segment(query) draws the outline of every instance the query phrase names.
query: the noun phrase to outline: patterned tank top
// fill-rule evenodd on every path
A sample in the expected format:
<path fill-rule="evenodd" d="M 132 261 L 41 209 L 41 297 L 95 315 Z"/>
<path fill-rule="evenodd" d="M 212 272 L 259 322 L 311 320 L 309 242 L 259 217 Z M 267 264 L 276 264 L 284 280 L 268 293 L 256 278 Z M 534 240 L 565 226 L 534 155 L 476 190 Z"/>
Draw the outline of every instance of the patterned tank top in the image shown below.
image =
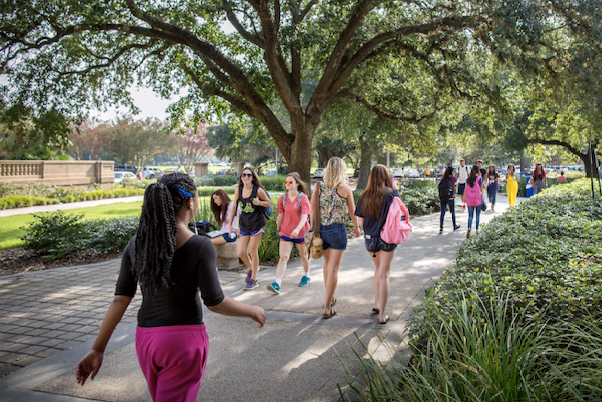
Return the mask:
<path fill-rule="evenodd" d="M 336 188 L 326 187 L 324 183 L 320 181 L 320 211 L 321 215 L 320 223 L 324 226 L 335 224 L 343 224 L 347 222 L 349 218 L 349 213 L 347 205 L 347 199 L 340 196 L 339 195 Z"/>

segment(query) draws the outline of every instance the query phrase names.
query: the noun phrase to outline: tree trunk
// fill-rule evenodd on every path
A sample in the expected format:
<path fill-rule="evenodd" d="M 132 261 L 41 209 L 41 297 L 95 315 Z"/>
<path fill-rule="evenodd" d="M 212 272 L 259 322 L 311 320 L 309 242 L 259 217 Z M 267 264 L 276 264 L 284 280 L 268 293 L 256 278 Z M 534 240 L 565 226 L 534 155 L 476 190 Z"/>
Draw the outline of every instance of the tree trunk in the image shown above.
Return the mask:
<path fill-rule="evenodd" d="M 318 153 L 318 167 L 323 168 L 327 167 L 326 166 L 328 161 L 332 156 L 331 148 L 328 146 L 317 145 L 316 149 Z"/>
<path fill-rule="evenodd" d="M 298 172 L 302 180 L 309 184 L 310 182 L 311 155 L 312 149 L 312 141 L 315 128 L 312 125 L 305 123 L 295 130 L 295 126 L 293 129 L 294 139 L 291 148 L 291 154 L 287 159 L 289 167 L 287 172 Z"/>
<path fill-rule="evenodd" d="M 598 168 L 592 163 L 593 161 L 593 157 L 592 153 L 594 148 L 590 145 L 588 149 L 587 153 L 581 155 L 580 157 L 584 164 L 585 172 L 587 178 L 598 178 Z"/>
<path fill-rule="evenodd" d="M 357 186 L 357 189 L 365 189 L 367 185 L 371 167 L 371 160 L 373 152 L 372 148 L 368 142 L 365 138 L 364 133 L 360 137 L 360 147 L 361 151 L 360 164 L 360 168 Z"/>

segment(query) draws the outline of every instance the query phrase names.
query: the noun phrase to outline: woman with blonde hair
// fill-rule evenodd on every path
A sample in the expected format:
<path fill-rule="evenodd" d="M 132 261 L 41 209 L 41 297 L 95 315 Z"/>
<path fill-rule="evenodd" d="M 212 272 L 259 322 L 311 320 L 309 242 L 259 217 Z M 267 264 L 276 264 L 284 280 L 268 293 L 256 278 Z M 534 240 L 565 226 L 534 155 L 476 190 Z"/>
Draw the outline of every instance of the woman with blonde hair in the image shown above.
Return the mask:
<path fill-rule="evenodd" d="M 334 295 L 338 279 L 338 272 L 347 244 L 347 235 L 346 224 L 350 215 L 353 222 L 355 237 L 360 236 L 357 218 L 354 214 L 355 208 L 352 189 L 347 185 L 347 168 L 345 162 L 336 156 L 329 160 L 323 176 L 324 182 L 316 183 L 312 196 L 312 212 L 314 212 L 313 222 L 317 222 L 318 210 L 320 215 L 319 224 L 320 235 L 323 241 L 324 257 L 325 261 L 323 271 L 325 287 L 325 300 L 323 308 L 323 318 L 327 319 L 336 315 L 336 311 L 332 308 L 336 302 Z"/>
<path fill-rule="evenodd" d="M 279 250 L 279 260 L 277 268 L 275 281 L 267 286 L 267 289 L 276 294 L 280 294 L 282 282 L 287 266 L 293 246 L 296 246 L 301 258 L 304 274 L 298 286 L 303 287 L 309 285 L 310 281 L 309 273 L 310 267 L 310 262 L 307 254 L 304 236 L 306 231 L 310 229 L 308 218 L 310 211 L 310 203 L 306 194 L 308 189 L 297 172 L 288 173 L 285 179 L 285 186 L 286 192 L 279 199 L 277 203 L 278 218 L 277 219 L 277 229 L 280 235 Z"/>

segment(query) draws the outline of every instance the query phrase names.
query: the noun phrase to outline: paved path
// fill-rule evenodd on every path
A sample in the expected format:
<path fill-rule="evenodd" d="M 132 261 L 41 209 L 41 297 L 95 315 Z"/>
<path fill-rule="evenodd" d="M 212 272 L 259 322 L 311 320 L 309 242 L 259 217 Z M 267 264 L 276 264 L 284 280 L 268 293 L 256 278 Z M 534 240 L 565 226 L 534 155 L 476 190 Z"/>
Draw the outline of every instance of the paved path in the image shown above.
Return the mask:
<path fill-rule="evenodd" d="M 338 316 L 328 320 L 320 319 L 323 299 L 322 261 L 312 261 L 312 283 L 306 288 L 296 287 L 302 272 L 300 261 L 291 262 L 283 283 L 283 293 L 277 297 L 264 288 L 275 276 L 275 267 L 265 267 L 258 276 L 260 287 L 252 292 L 242 292 L 244 273 L 220 271 L 220 280 L 226 294 L 246 302 L 261 305 L 268 312 L 268 323 L 260 330 L 248 319 L 224 317 L 205 310 L 205 318 L 211 342 L 209 361 L 199 396 L 205 401 L 266 401 L 279 400 L 328 401 L 338 398 L 337 384 L 344 388 L 349 380 L 338 367 L 343 363 L 354 365 L 354 351 L 363 356 L 366 352 L 362 344 L 381 361 L 388 361 L 400 346 L 406 334 L 404 328 L 413 306 L 420 302 L 420 295 L 454 260 L 457 246 L 465 239 L 467 212 L 458 212 L 458 223 L 463 227 L 455 232 L 451 232 L 451 218 L 447 216 L 444 235 L 438 235 L 439 214 L 413 219 L 414 230 L 408 242 L 398 249 L 391 273 L 391 295 L 387 309 L 392 321 L 381 327 L 370 313 L 373 301 L 371 258 L 364 248 L 362 238 L 350 240 L 342 265 L 336 294 Z M 0 277 L 0 377 L 0 393 L 3 401 L 75 401 L 92 400 L 115 401 L 149 401 L 150 397 L 138 365 L 134 350 L 135 316 L 141 299 L 137 295 L 109 344 L 103 366 L 96 379 L 82 387 L 75 382 L 74 367 L 89 348 L 110 302 L 119 268 L 119 260 L 97 264 Z M 482 224 L 504 211 L 507 205 L 506 198 L 500 195 L 496 211 L 482 214 Z"/>

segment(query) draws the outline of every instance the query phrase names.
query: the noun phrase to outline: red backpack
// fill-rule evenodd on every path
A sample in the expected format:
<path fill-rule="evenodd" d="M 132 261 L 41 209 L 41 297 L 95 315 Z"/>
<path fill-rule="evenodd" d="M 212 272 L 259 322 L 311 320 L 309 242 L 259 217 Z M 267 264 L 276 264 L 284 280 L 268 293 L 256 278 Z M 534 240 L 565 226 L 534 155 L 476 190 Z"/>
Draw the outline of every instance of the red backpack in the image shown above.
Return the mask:
<path fill-rule="evenodd" d="M 478 176 L 471 187 L 467 182 L 466 189 L 466 204 L 471 207 L 476 207 L 481 205 L 482 200 L 481 185 L 480 187 L 481 180 Z"/>

